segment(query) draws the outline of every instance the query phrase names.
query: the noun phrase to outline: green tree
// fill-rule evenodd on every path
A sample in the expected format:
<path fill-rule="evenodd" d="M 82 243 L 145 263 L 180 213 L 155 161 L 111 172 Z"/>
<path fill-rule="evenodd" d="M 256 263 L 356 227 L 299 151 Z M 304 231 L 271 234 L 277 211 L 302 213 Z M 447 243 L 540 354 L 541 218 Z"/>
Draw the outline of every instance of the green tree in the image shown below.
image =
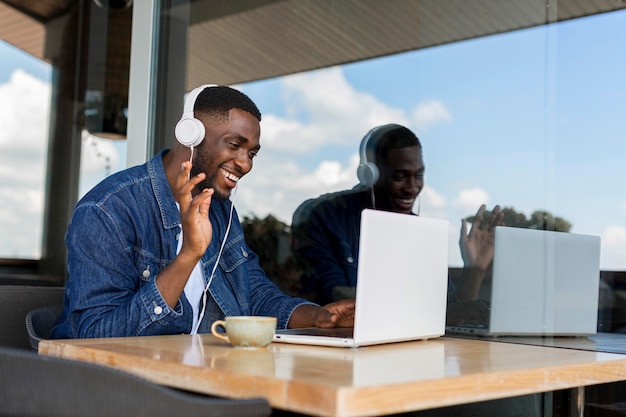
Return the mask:
<path fill-rule="evenodd" d="M 259 263 L 268 277 L 284 292 L 291 295 L 297 295 L 300 290 L 300 276 L 290 251 L 291 235 L 289 226 L 274 217 L 271 214 L 262 219 L 254 215 L 250 216 L 244 216 L 241 222 L 247 245 L 258 255 Z"/>
<path fill-rule="evenodd" d="M 523 228 L 568 232 L 571 230 L 572 224 L 563 218 L 553 215 L 547 211 L 543 210 L 535 210 L 528 219 L 525 214 L 517 211 L 512 207 L 504 207 L 502 211 L 504 215 L 504 222 L 506 226 Z M 475 216 L 473 215 L 466 218 L 466 220 L 470 223 L 474 221 Z M 489 211 L 485 211 L 485 216 L 489 214 Z"/>

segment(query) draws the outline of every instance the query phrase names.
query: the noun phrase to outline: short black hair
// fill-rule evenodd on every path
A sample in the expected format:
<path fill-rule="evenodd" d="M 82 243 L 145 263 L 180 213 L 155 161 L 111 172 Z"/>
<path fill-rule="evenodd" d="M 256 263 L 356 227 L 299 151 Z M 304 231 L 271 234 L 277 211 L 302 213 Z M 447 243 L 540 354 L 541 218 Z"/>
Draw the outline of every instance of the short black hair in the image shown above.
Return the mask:
<path fill-rule="evenodd" d="M 374 152 L 376 164 L 378 164 L 378 161 L 382 162 L 386 160 L 387 153 L 392 149 L 402 148 L 416 146 L 421 150 L 422 146 L 418 137 L 409 129 L 403 126 L 395 124 L 388 124 L 390 125 L 379 126 L 371 139 L 371 148 Z"/>
<path fill-rule="evenodd" d="M 220 117 L 228 117 L 228 112 L 232 109 L 239 109 L 248 112 L 260 122 L 261 120 L 261 114 L 255 103 L 245 94 L 231 87 L 222 85 L 218 86 L 211 86 L 204 89 L 198 96 L 195 102 L 194 108 L 194 112 L 203 113 Z"/>

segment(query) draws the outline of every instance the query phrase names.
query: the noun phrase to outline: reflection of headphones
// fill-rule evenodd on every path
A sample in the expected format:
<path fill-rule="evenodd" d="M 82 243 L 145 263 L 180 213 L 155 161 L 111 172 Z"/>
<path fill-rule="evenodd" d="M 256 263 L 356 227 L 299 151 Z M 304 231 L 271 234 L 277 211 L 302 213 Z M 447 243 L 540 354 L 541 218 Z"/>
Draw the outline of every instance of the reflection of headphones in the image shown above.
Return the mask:
<path fill-rule="evenodd" d="M 370 187 L 374 186 L 378 180 L 380 175 L 375 159 L 377 148 L 381 138 L 385 136 L 388 132 L 402 126 L 395 124 L 389 124 L 375 127 L 368 132 L 361 142 L 359 154 L 360 154 L 360 160 L 359 165 L 357 168 L 357 176 L 361 184 Z M 372 155 L 371 160 L 368 157 L 368 149 Z"/>
<path fill-rule="evenodd" d="M 175 128 L 175 136 L 178 141 L 185 146 L 193 148 L 199 145 L 205 137 L 205 128 L 202 122 L 194 117 L 194 110 L 195 102 L 199 94 L 206 88 L 216 86 L 213 84 L 206 84 L 192 90 L 185 101 L 183 114 Z"/>

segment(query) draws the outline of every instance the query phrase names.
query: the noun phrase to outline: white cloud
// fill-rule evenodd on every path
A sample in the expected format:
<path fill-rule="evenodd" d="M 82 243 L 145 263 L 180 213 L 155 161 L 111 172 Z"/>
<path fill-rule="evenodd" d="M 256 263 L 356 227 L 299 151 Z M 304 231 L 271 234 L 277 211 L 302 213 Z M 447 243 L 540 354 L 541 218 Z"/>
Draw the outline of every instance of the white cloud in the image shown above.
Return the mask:
<path fill-rule="evenodd" d="M 431 100 L 419 104 L 412 112 L 413 123 L 418 127 L 420 132 L 424 132 L 426 130 L 432 125 L 453 120 L 452 116 L 442 101 L 435 100 Z"/>
<path fill-rule="evenodd" d="M 8 82 L 0 85 L 0 201 L 0 229 L 3 237 L 0 241 L 0 257 L 39 257 L 41 250 L 41 235 L 43 218 L 44 192 L 50 106 L 50 85 L 44 81 L 28 74 L 20 68 L 12 73 Z"/>
<path fill-rule="evenodd" d="M 271 214 L 287 224 L 291 224 L 291 216 L 300 203 L 307 199 L 321 194 L 350 188 L 356 184 L 356 168 L 358 164 L 358 157 L 355 153 L 346 163 L 335 160 L 321 160 L 313 170 L 305 170 L 293 160 L 285 160 L 269 153 L 256 159 L 253 171 L 240 181 L 236 205 L 240 215 L 248 215 L 253 214 L 261 218 Z"/>
<path fill-rule="evenodd" d="M 358 144 L 362 137 L 374 126 L 389 123 L 397 123 L 413 128 L 449 120 L 451 117 L 444 104 L 435 100 L 419 104 L 413 111 L 410 117 L 405 109 L 386 105 L 372 95 L 355 89 L 348 83 L 340 67 L 334 67 L 307 73 L 296 74 L 284 77 L 281 82 L 282 94 L 287 117 L 283 118 L 267 113 L 263 115 L 261 140 L 263 152 L 301 154 L 313 151 L 327 145 Z"/>
<path fill-rule="evenodd" d="M 474 188 L 461 190 L 458 195 L 453 201 L 453 206 L 460 211 L 474 213 L 478 208 L 482 204 L 488 204 L 489 200 L 489 196 L 487 192 L 480 188 L 476 187 Z"/>
<path fill-rule="evenodd" d="M 293 211 L 306 199 L 330 192 L 351 188 L 357 183 L 356 170 L 358 163 L 358 145 L 363 136 L 374 126 L 389 123 L 398 123 L 413 129 L 412 122 L 431 125 L 452 118 L 442 102 L 434 101 L 419 104 L 410 117 L 405 109 L 387 105 L 370 94 L 357 90 L 348 83 L 340 67 L 335 67 L 317 71 L 284 77 L 281 81 L 281 93 L 287 117 L 264 113 L 261 125 L 261 152 L 256 160 L 252 173 L 241 182 L 240 194 L 237 198 L 237 207 L 241 215 L 252 214 L 262 218 L 270 213 L 289 224 Z M 310 155 L 328 145 L 339 146 L 343 145 L 354 146 L 354 151 L 347 161 L 323 156 L 314 167 L 307 168 L 295 162 Z M 445 217 L 445 197 L 427 186 L 421 194 L 421 214 L 436 217 Z"/>
<path fill-rule="evenodd" d="M 623 266 L 626 261 L 626 227 L 618 226 L 607 226 L 603 232 L 601 238 L 601 243 L 602 247 L 601 254 L 601 264 L 603 269 L 623 269 Z"/>
<path fill-rule="evenodd" d="M 319 183 L 327 188 L 332 188 L 346 181 L 347 179 L 352 177 L 338 161 L 322 161 L 313 173 L 314 177 Z"/>
<path fill-rule="evenodd" d="M 283 100 L 288 114 L 287 118 L 280 118 L 271 114 L 263 114 L 261 143 L 264 151 L 268 150 L 281 153 L 300 154 L 316 150 L 326 145 L 358 144 L 361 138 L 374 126 L 393 122 L 409 126 L 410 119 L 403 109 L 386 105 L 370 94 L 358 91 L 349 85 L 339 66 L 309 73 L 297 74 L 285 77 L 281 82 Z"/>
<path fill-rule="evenodd" d="M 115 166 L 119 166 L 121 161 L 118 152 L 114 146 L 114 140 L 100 138 L 90 134 L 87 130 L 82 130 L 81 162 L 81 175 L 86 175 L 94 172 L 98 172 L 102 173 L 107 167 Z"/>
<path fill-rule="evenodd" d="M 35 152 L 45 154 L 46 139 L 50 108 L 50 85 L 46 82 L 27 73 L 21 69 L 16 69 L 11 75 L 8 82 L 0 85 L 0 128 L 0 144 L 3 150 Z"/>
<path fill-rule="evenodd" d="M 81 131 L 81 159 L 80 170 L 79 197 L 81 197 L 94 186 L 112 173 L 119 171 L 125 168 L 125 162 L 126 143 L 123 141 L 101 138 L 91 134 L 86 130 Z"/>
<path fill-rule="evenodd" d="M 328 69 L 286 77 L 283 82 L 288 113 L 294 116 L 299 115 L 304 112 L 312 123 L 322 122 L 329 127 L 336 125 L 341 126 L 351 126 L 361 136 L 373 126 L 393 121 L 405 125 L 409 121 L 403 109 L 391 107 L 382 103 L 371 94 L 355 90 L 347 81 L 340 67 L 334 67 Z"/>
<path fill-rule="evenodd" d="M 267 115 L 263 115 L 263 119 L 261 123 L 261 141 L 262 151 L 259 155 L 263 157 L 268 153 L 277 153 L 302 154 L 317 148 L 322 145 L 327 138 L 320 127 L 306 125 L 297 120 L 289 119 L 282 119 L 271 114 Z"/>
<path fill-rule="evenodd" d="M 51 88 L 49 83 L 33 76 L 20 69 L 16 69 L 5 84 L 0 84 L 0 199 L 0 228 L 3 232 L 3 237 L 0 241 L 0 257 L 38 258 L 41 253 L 41 240 L 42 234 L 49 133 L 49 122 L 51 98 Z M 111 173 L 123 168 L 125 163 L 120 156 L 120 148 L 125 148 L 125 144 L 115 144 L 111 141 L 96 138 L 86 133 L 83 138 L 80 179 L 81 194 Z"/>
<path fill-rule="evenodd" d="M 425 217 L 440 218 L 444 219 L 447 218 L 446 207 L 447 209 L 447 201 L 445 197 L 426 184 L 420 193 L 419 200 L 415 203 L 414 210 L 416 213 L 419 207 L 420 215 Z"/>

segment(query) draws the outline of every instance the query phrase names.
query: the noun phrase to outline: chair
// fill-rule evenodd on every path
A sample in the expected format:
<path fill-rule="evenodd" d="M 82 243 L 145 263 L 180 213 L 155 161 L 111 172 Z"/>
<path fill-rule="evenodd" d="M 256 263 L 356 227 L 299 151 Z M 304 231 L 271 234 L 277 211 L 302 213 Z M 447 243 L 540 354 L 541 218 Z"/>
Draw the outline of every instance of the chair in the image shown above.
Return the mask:
<path fill-rule="evenodd" d="M 64 309 L 62 304 L 40 307 L 30 311 L 26 316 L 26 326 L 31 346 L 34 350 L 38 351 L 38 345 L 41 340 L 49 338 L 50 332 L 56 321 Z"/>
<path fill-rule="evenodd" d="M 25 326 L 25 318 L 29 311 L 39 307 L 59 304 L 63 304 L 64 287 L 29 286 L 21 285 L 0 285 L 0 346 L 4 346 L 32 350 L 27 330 Z"/>
<path fill-rule="evenodd" d="M 0 416 L 31 416 L 35 417 L 60 416 L 93 417 L 128 416 L 170 417 L 174 416 L 255 417 L 270 416 L 271 408 L 265 399 L 233 400 L 200 395 L 161 386 L 120 370 L 90 363 L 58 358 L 35 355 L 31 352 L 12 348 L 0 347 L 0 381 L 5 381 L 0 392 Z"/>

